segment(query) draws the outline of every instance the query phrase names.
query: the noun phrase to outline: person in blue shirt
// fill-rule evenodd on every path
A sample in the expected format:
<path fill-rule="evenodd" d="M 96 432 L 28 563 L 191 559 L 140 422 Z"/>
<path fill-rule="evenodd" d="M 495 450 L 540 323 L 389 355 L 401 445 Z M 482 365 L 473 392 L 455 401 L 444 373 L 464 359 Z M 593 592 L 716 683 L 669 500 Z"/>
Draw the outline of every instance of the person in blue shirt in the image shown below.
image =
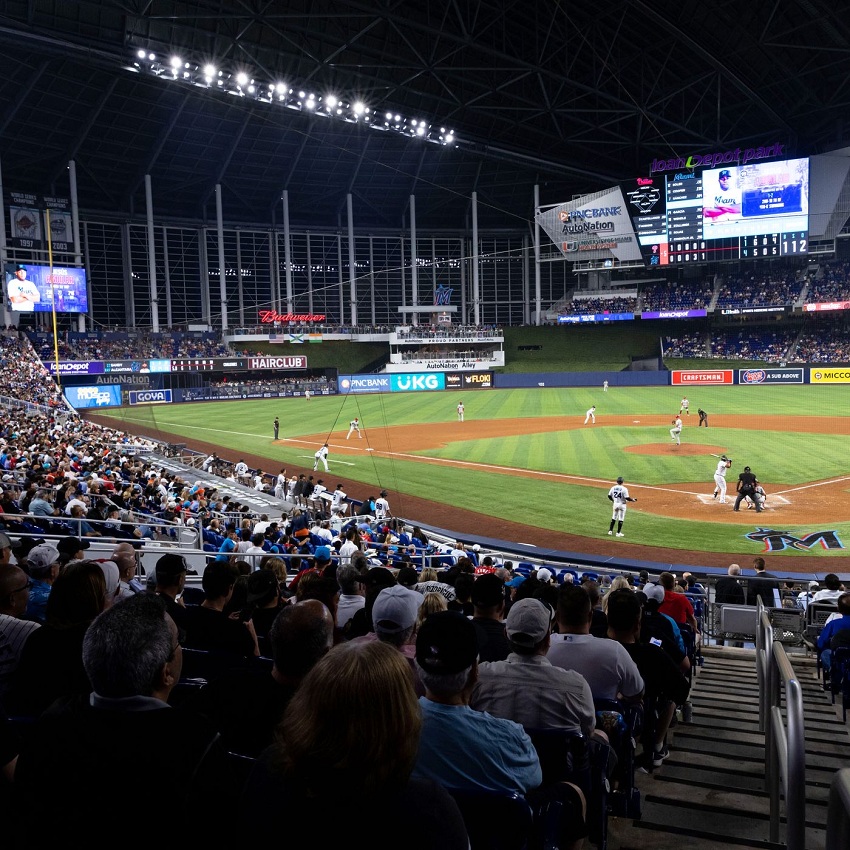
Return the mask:
<path fill-rule="evenodd" d="M 837 603 L 838 612 L 841 616 L 827 623 L 818 637 L 817 647 L 820 652 L 821 663 L 825 671 L 829 672 L 831 667 L 831 654 L 836 642 L 842 645 L 850 645 L 850 593 L 845 593 L 838 598 Z M 838 634 L 845 631 L 843 635 Z"/>

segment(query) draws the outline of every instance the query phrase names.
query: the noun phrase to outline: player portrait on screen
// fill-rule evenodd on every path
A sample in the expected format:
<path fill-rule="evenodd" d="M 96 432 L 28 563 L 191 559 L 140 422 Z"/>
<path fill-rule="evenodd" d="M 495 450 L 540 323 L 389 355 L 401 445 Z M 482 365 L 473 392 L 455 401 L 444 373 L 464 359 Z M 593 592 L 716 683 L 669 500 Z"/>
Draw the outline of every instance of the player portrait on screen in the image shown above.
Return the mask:
<path fill-rule="evenodd" d="M 22 265 L 16 265 L 13 277 L 7 274 L 7 293 L 12 311 L 31 312 L 35 310 L 35 304 L 41 301 L 40 292 L 35 284 L 27 278 L 27 268 Z"/>
<path fill-rule="evenodd" d="M 735 169 L 724 168 L 718 173 L 716 185 L 712 187 L 708 173 L 704 177 L 704 202 L 703 212 L 704 218 L 710 221 L 722 221 L 740 217 L 742 209 L 741 202 L 741 194 L 736 177 L 733 173 Z"/>

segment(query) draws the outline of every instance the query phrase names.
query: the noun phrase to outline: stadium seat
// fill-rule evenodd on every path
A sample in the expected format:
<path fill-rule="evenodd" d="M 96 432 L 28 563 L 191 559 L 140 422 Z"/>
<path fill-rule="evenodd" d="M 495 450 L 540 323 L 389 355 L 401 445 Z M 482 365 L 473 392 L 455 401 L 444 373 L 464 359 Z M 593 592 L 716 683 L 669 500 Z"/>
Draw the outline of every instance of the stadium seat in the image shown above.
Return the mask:
<path fill-rule="evenodd" d="M 597 727 L 606 732 L 617 757 L 617 766 L 615 776 L 618 782 L 617 787 L 609 796 L 609 812 L 613 815 L 639 819 L 641 811 L 640 793 L 635 784 L 635 756 L 636 742 L 641 739 L 643 731 L 643 706 L 639 703 L 625 703 L 618 700 L 596 699 L 594 703 L 597 717 Z"/>
<path fill-rule="evenodd" d="M 449 790 L 456 802 L 464 820 L 469 838 L 471 850 L 526 850 L 532 838 L 534 820 L 532 808 L 526 798 L 516 793 L 512 794 L 481 791 L 465 791 Z"/>

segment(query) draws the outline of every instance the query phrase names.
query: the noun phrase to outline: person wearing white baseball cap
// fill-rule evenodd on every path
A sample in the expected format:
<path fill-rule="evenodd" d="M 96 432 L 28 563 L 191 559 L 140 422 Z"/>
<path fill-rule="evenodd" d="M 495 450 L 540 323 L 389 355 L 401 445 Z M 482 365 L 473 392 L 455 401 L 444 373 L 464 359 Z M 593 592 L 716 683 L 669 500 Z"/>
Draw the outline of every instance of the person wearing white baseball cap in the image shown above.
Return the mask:
<path fill-rule="evenodd" d="M 9 564 L 12 551 L 12 542 L 8 535 L 0 531 L 0 568 Z"/>
<path fill-rule="evenodd" d="M 45 543 L 32 548 L 26 558 L 26 564 L 33 581 L 26 613 L 27 618 L 43 623 L 46 618 L 46 605 L 54 582 L 59 574 L 61 567 L 59 550 L 51 544 Z"/>

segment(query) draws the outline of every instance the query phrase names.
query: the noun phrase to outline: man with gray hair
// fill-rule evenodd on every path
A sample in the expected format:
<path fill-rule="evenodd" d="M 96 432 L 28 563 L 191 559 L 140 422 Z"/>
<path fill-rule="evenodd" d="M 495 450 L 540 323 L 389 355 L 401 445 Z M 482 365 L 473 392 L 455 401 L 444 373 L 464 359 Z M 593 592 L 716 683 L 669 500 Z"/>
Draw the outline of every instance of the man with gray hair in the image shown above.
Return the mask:
<path fill-rule="evenodd" d="M 343 629 L 356 612 L 365 606 L 365 595 L 359 569 L 355 566 L 349 563 L 340 565 L 336 571 L 336 577 L 340 590 L 338 603 L 336 624 L 338 629 Z"/>
<path fill-rule="evenodd" d="M 723 605 L 745 605 L 745 595 L 744 590 L 739 581 L 741 573 L 741 567 L 736 563 L 732 563 L 727 570 L 727 576 L 719 578 L 715 585 L 715 633 L 717 637 L 716 644 L 723 647 L 725 640 L 725 636 L 721 624 Z M 743 641 L 729 641 L 729 646 L 743 647 Z"/>
<path fill-rule="evenodd" d="M 105 835 L 116 835 L 127 828 L 127 794 L 130 787 L 156 788 L 157 799 L 164 801 L 154 818 L 138 818 L 133 825 L 133 840 L 144 846 L 167 834 L 170 841 L 187 842 L 207 818 L 215 820 L 210 809 L 220 798 L 211 790 L 222 781 L 221 760 L 223 756 L 217 734 L 205 719 L 171 707 L 167 701 L 181 674 L 182 654 L 176 626 L 167 613 L 162 600 L 147 594 L 123 600 L 98 616 L 86 632 L 82 651 L 84 667 L 93 687 L 92 695 L 61 698 L 40 718 L 38 734 L 27 736 L 16 767 L 15 790 L 21 837 L 31 836 L 31 823 L 38 822 L 39 842 L 56 846 L 66 843 L 84 846 L 92 842 L 92 823 Z M 43 818 L 43 789 L 55 783 L 63 790 L 51 803 L 51 818 Z"/>

